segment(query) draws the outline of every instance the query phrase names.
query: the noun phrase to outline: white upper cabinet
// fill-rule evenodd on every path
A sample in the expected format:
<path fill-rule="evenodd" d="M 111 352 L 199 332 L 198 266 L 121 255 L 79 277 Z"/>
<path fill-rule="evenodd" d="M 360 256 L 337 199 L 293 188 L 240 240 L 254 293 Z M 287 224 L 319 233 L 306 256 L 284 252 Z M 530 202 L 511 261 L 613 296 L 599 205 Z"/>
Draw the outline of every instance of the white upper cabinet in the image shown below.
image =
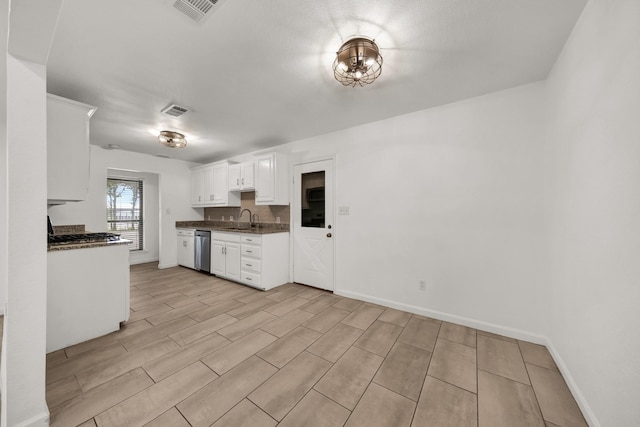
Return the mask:
<path fill-rule="evenodd" d="M 192 207 L 240 206 L 240 194 L 229 193 L 228 178 L 228 162 L 221 162 L 213 164 L 199 167 L 191 170 L 191 191 Z"/>
<path fill-rule="evenodd" d="M 47 196 L 49 204 L 57 204 L 69 201 L 77 201 L 86 200 L 88 194 L 90 167 L 89 136 L 89 122 L 92 115 L 96 111 L 96 107 L 53 95 L 47 93 L 47 171 L 48 179 Z"/>
<path fill-rule="evenodd" d="M 255 189 L 255 162 L 246 162 L 242 163 L 229 165 L 229 191 L 250 191 Z"/>
<path fill-rule="evenodd" d="M 255 179 L 255 201 L 256 205 L 289 205 L 289 169 L 287 157 L 281 153 L 273 152 L 274 153 L 265 154 L 257 158 L 256 162 Z"/>

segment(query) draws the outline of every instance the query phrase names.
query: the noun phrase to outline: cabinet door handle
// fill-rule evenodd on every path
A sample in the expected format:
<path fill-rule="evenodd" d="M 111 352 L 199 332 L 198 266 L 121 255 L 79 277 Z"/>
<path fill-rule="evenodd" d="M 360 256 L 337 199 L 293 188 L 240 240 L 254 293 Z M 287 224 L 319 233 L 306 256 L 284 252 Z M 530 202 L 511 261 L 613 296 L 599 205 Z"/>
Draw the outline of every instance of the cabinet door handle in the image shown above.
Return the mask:
<path fill-rule="evenodd" d="M 244 186 L 244 178 L 242 178 L 242 183 Z"/>
<path fill-rule="evenodd" d="M 246 240 L 247 242 L 251 242 L 254 240 L 247 238 Z"/>
<path fill-rule="evenodd" d="M 187 247 L 187 242 L 185 241 L 183 241 L 183 247 Z"/>

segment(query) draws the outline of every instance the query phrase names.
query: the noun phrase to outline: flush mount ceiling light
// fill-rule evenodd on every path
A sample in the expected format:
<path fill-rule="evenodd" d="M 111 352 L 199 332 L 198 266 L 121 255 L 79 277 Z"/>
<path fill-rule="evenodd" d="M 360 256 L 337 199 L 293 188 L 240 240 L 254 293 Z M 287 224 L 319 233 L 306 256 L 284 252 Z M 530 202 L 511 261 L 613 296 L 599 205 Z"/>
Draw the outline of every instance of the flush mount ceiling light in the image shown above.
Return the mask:
<path fill-rule="evenodd" d="M 342 45 L 338 51 L 333 66 L 335 79 L 344 85 L 354 87 L 357 85 L 363 86 L 371 83 L 381 74 L 382 59 L 378 47 L 374 41 L 365 37 L 356 37 L 349 40 Z"/>
<path fill-rule="evenodd" d="M 159 142 L 164 145 L 171 148 L 182 148 L 186 147 L 187 143 L 184 135 L 178 132 L 163 130 L 158 136 Z"/>

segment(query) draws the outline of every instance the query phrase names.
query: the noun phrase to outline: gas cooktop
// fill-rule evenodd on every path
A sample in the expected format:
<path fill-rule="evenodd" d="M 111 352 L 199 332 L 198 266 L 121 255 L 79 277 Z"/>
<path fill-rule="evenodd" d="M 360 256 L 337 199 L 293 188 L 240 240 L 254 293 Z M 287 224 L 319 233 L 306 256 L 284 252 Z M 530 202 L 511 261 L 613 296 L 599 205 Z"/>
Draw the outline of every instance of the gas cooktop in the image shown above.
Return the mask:
<path fill-rule="evenodd" d="M 49 234 L 48 237 L 48 244 L 74 244 L 81 243 L 102 242 L 117 241 L 121 239 L 119 234 L 101 232 L 99 233 L 66 234 L 55 235 Z"/>

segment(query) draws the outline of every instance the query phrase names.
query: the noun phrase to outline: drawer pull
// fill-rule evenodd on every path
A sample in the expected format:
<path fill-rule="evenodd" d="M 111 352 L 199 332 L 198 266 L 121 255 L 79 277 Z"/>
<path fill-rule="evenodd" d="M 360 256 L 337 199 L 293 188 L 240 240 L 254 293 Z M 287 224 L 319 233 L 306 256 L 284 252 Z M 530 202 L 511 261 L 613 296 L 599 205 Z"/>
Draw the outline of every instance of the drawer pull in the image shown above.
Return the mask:
<path fill-rule="evenodd" d="M 250 264 L 245 264 L 246 267 L 252 267 L 252 265 Z"/>
<path fill-rule="evenodd" d="M 247 253 L 252 253 L 252 251 L 250 250 L 246 250 Z"/>
<path fill-rule="evenodd" d="M 246 277 L 246 280 L 251 281 L 253 280 L 249 277 Z"/>

